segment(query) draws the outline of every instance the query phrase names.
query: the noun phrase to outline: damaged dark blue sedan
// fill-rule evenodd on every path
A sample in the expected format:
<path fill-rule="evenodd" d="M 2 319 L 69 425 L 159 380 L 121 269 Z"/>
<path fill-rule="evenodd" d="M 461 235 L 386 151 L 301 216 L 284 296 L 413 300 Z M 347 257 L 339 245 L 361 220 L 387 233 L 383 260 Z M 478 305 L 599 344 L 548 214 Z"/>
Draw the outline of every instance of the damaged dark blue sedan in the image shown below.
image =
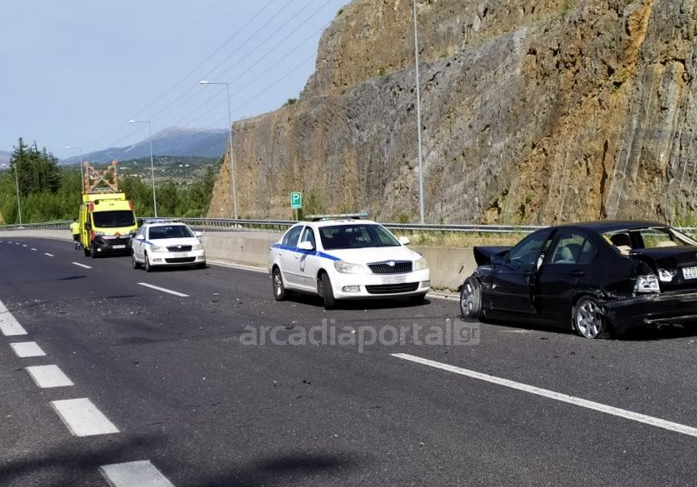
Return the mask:
<path fill-rule="evenodd" d="M 697 321 L 697 241 L 669 226 L 652 221 L 598 221 L 548 227 L 531 233 L 513 247 L 474 247 L 474 256 L 478 266 L 473 274 L 464 281 L 460 295 L 460 309 L 464 320 L 513 320 L 570 328 L 587 338 L 601 338 L 649 326 Z"/>

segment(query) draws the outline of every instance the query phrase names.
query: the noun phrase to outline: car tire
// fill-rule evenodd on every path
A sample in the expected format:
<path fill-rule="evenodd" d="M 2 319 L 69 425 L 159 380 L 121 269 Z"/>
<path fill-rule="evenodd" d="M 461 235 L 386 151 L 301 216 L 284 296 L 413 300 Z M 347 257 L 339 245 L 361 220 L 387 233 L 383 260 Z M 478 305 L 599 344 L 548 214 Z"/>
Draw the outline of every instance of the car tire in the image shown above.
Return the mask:
<path fill-rule="evenodd" d="M 147 253 L 144 253 L 144 268 L 146 272 L 151 272 L 153 271 L 153 267 L 151 265 L 149 261 L 149 258 Z"/>
<path fill-rule="evenodd" d="M 83 252 L 85 257 L 89 257 L 91 255 L 91 251 L 90 247 L 83 247 Z"/>
<path fill-rule="evenodd" d="M 97 258 L 98 254 L 95 244 L 90 247 L 90 255 L 92 259 Z"/>
<path fill-rule="evenodd" d="M 329 277 L 326 273 L 322 273 L 320 277 L 318 288 L 319 294 L 323 298 L 324 308 L 328 310 L 334 308 L 336 305 L 336 300 L 334 296 L 331 282 Z"/>
<path fill-rule="evenodd" d="M 607 321 L 599 302 L 596 298 L 589 296 L 582 296 L 572 308 L 572 325 L 574 330 L 580 335 L 585 338 L 591 339 L 602 338 L 610 338 L 610 332 Z"/>
<path fill-rule="evenodd" d="M 470 276 L 464 282 L 461 288 L 460 297 L 460 309 L 462 318 L 467 321 L 476 321 L 481 318 L 482 304 L 482 298 L 481 283 L 476 277 Z"/>
<path fill-rule="evenodd" d="M 286 299 L 287 295 L 283 281 L 282 275 L 278 267 L 274 267 L 272 273 L 272 287 L 274 299 L 277 301 L 282 301 Z"/>
<path fill-rule="evenodd" d="M 134 251 L 131 253 L 132 259 L 132 265 L 133 269 L 138 269 L 140 268 L 140 264 L 137 262 Z"/>

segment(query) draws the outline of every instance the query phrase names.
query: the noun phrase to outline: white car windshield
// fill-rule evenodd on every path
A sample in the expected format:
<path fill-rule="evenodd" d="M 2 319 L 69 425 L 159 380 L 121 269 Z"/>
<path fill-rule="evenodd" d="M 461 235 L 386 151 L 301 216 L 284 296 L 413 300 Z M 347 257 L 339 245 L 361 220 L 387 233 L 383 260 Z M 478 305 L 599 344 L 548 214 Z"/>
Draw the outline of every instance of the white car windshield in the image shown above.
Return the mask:
<path fill-rule="evenodd" d="M 189 238 L 194 236 L 188 227 L 181 225 L 171 225 L 169 226 L 159 226 L 150 228 L 149 233 L 149 238 L 152 240 L 174 238 Z"/>
<path fill-rule="evenodd" d="M 358 223 L 354 225 L 342 225 L 319 227 L 319 232 L 324 250 L 347 249 L 373 247 L 385 247 L 400 246 L 400 244 L 394 236 L 382 226 L 374 224 L 362 224 Z"/>

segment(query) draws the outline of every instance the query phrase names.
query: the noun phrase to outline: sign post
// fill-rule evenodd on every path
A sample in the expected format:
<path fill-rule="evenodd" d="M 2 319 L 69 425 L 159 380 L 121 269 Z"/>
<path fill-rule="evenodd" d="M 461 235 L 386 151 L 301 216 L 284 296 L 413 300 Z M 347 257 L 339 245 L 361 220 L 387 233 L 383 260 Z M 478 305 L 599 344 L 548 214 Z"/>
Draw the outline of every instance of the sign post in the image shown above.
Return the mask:
<path fill-rule="evenodd" d="M 298 219 L 298 210 L 302 208 L 302 193 L 300 192 L 291 192 L 290 197 L 291 209 L 295 210 L 295 212 L 296 222 Z"/>

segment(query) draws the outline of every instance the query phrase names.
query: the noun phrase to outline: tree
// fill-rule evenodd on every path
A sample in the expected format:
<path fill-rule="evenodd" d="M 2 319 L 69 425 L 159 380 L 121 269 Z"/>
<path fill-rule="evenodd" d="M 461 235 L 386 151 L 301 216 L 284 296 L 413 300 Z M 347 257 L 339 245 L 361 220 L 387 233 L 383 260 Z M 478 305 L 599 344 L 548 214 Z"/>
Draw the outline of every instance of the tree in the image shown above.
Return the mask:
<path fill-rule="evenodd" d="M 25 144 L 21 137 L 18 146 L 16 146 L 10 160 L 10 164 L 13 169 L 17 171 L 17 175 L 20 197 L 25 197 L 32 193 L 38 193 L 47 192 L 56 193 L 60 187 L 61 175 L 57 158 L 47 152 L 45 148 L 40 152 L 35 142 L 31 148 Z"/>

